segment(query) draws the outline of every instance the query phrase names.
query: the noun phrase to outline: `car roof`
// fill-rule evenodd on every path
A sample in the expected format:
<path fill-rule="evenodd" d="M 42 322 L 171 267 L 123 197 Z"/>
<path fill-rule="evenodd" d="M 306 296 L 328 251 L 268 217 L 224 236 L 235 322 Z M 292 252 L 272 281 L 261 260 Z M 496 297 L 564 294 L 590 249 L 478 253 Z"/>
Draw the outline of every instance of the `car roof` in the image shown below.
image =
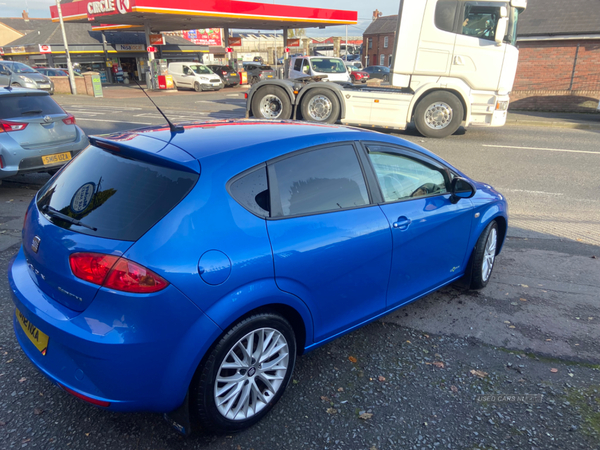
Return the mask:
<path fill-rule="evenodd" d="M 16 87 L 11 87 L 9 90 L 8 87 L 0 87 L 0 95 L 5 96 L 30 96 L 51 95 L 46 91 L 31 89 Z"/>
<path fill-rule="evenodd" d="M 229 119 L 223 120 L 204 121 L 181 123 L 186 131 L 182 133 L 171 133 L 168 127 L 148 127 L 130 131 L 99 136 L 102 141 L 111 141 L 118 145 L 122 141 L 126 145 L 142 149 L 150 143 L 147 138 L 160 141 L 177 147 L 199 161 L 201 165 L 217 160 L 219 164 L 231 164 L 236 167 L 248 168 L 294 151 L 331 143 L 355 141 L 375 141 L 398 145 L 421 152 L 441 162 L 444 162 L 432 153 L 406 140 L 386 134 L 354 127 L 337 125 L 317 124 L 293 121 L 270 121 L 251 119 Z"/>

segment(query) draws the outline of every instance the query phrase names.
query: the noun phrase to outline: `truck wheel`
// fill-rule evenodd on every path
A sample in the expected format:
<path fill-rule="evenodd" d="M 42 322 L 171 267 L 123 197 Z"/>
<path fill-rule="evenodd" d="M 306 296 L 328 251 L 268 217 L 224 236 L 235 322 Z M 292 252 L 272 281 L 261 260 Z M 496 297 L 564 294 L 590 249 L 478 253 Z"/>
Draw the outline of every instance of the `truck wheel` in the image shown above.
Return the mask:
<path fill-rule="evenodd" d="M 254 95 L 252 101 L 252 112 L 255 117 L 261 119 L 271 119 L 286 120 L 291 118 L 292 106 L 289 97 L 282 88 L 274 86 L 265 86 L 257 91 Z"/>
<path fill-rule="evenodd" d="M 195 82 L 194 85 L 194 90 L 197 92 L 202 92 L 202 88 L 200 84 L 201 83 Z"/>
<path fill-rule="evenodd" d="M 289 323 L 281 316 L 269 313 L 261 313 L 249 317 L 237 323 L 217 343 L 197 370 L 191 386 L 192 411 L 206 430 L 220 433 L 241 431 L 257 422 L 269 412 L 281 397 L 290 380 L 294 368 L 296 355 L 296 344 L 294 332 Z"/>
<path fill-rule="evenodd" d="M 459 127 L 463 119 L 464 109 L 462 103 L 454 94 L 444 91 L 430 93 L 420 100 L 415 110 L 414 119 L 417 130 L 424 136 L 434 138 L 444 138 L 454 133 Z"/>
<path fill-rule="evenodd" d="M 334 123 L 337 121 L 340 114 L 340 104 L 335 94 L 331 90 L 320 88 L 316 88 L 307 93 L 302 100 L 301 109 L 303 119 L 310 122 L 330 123 Z"/>

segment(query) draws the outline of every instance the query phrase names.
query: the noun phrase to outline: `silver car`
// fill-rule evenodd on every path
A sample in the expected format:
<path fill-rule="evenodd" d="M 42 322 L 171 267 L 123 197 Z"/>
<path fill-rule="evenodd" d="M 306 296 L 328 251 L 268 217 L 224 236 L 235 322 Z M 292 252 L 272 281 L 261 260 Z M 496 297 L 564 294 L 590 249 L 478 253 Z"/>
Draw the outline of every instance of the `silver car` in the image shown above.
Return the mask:
<path fill-rule="evenodd" d="M 47 91 L 51 94 L 54 94 L 54 84 L 51 79 L 25 64 L 12 61 L 0 61 L 0 86 L 6 86 L 21 87 L 33 89 L 39 89 Z"/>
<path fill-rule="evenodd" d="M 0 184 L 4 178 L 27 172 L 44 172 L 53 173 L 70 160 L 80 151 L 88 146 L 87 136 L 75 123 L 75 118 L 66 112 L 44 91 L 19 88 L 0 87 Z"/>

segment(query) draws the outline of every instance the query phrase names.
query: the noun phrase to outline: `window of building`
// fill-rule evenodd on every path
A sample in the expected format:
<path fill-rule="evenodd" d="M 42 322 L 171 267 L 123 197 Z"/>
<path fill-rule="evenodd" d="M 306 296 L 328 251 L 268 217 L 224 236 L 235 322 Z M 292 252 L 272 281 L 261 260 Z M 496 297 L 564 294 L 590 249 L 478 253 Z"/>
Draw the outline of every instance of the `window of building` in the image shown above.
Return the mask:
<path fill-rule="evenodd" d="M 369 204 L 369 200 L 366 184 L 353 145 L 347 144 L 305 152 L 274 163 L 269 173 L 275 175 L 275 182 L 271 181 L 271 186 L 278 186 L 274 196 L 281 203 L 272 209 L 274 215 L 280 206 L 281 215 L 286 216 L 302 215 L 357 207 Z"/>
<path fill-rule="evenodd" d="M 386 48 L 388 48 L 389 37 L 387 36 L 385 36 L 384 39 L 384 43 L 383 47 Z"/>
<path fill-rule="evenodd" d="M 391 67 L 392 65 L 392 57 L 391 53 L 388 57 L 388 66 Z"/>
<path fill-rule="evenodd" d="M 385 56 L 386 55 L 382 54 L 380 56 L 380 61 L 379 65 L 380 65 L 384 66 L 385 64 Z"/>
<path fill-rule="evenodd" d="M 372 38 L 367 38 L 368 44 L 368 49 L 372 49 Z"/>

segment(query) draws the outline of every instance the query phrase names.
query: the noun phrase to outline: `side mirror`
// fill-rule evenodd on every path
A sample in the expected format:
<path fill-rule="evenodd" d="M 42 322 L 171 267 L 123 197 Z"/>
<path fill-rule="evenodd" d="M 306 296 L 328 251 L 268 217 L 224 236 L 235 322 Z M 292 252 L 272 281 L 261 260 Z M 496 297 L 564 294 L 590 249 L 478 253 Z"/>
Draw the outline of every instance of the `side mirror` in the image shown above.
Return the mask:
<path fill-rule="evenodd" d="M 460 199 L 467 199 L 472 197 L 476 194 L 476 189 L 474 185 L 469 181 L 461 177 L 457 177 L 452 180 L 451 187 L 451 193 L 450 200 L 452 204 L 456 204 Z"/>
<path fill-rule="evenodd" d="M 504 17 L 499 19 L 496 29 L 495 34 L 495 41 L 497 46 L 503 45 L 502 44 L 507 31 L 508 25 L 508 17 Z"/>
<path fill-rule="evenodd" d="M 9 76 L 12 74 L 8 71 L 0 71 L 0 75 Z"/>

